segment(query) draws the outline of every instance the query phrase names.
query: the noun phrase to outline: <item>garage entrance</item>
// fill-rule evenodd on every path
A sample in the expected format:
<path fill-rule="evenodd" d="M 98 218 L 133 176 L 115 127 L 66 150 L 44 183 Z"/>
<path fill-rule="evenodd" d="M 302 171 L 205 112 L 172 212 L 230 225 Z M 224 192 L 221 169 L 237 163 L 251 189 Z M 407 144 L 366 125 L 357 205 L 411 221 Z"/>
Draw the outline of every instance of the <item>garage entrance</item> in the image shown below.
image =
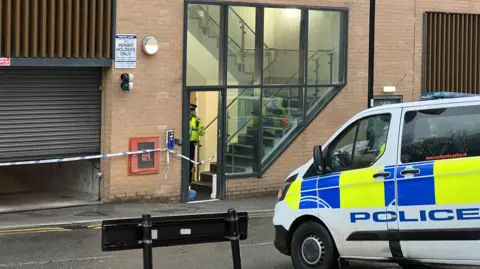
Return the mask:
<path fill-rule="evenodd" d="M 0 162 L 39 160 L 99 154 L 101 137 L 101 94 L 102 70 L 98 68 L 9 68 L 0 68 Z M 72 205 L 99 200 L 99 160 L 89 161 L 0 167 L 0 213 L 5 212 Z"/>

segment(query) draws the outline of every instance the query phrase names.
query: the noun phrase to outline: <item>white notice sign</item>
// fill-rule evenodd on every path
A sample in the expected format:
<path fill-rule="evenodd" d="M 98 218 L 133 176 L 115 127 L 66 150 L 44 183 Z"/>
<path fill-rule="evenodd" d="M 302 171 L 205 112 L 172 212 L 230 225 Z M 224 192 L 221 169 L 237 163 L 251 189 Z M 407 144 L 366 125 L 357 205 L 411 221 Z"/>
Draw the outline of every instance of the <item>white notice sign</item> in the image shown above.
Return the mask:
<path fill-rule="evenodd" d="M 120 34 L 116 36 L 115 53 L 115 68 L 136 68 L 136 52 L 137 44 L 136 35 L 128 34 Z"/>

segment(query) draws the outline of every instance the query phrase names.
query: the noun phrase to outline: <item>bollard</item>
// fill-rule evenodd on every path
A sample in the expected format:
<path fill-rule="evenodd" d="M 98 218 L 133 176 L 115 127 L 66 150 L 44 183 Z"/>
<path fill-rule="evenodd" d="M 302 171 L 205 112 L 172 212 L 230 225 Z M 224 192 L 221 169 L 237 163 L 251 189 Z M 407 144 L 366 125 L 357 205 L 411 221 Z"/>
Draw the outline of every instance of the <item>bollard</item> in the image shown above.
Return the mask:
<path fill-rule="evenodd" d="M 151 230 L 152 226 L 151 215 L 149 214 L 143 214 L 142 216 L 142 220 L 141 224 L 143 232 L 143 253 L 144 269 L 153 269 L 153 264 L 152 243 L 152 235 Z"/>
<path fill-rule="evenodd" d="M 228 212 L 227 224 L 228 238 L 231 243 L 232 252 L 233 260 L 233 268 L 236 269 L 240 269 L 242 268 L 241 261 L 240 244 L 239 239 L 239 231 L 237 213 L 235 209 L 229 209 Z"/>

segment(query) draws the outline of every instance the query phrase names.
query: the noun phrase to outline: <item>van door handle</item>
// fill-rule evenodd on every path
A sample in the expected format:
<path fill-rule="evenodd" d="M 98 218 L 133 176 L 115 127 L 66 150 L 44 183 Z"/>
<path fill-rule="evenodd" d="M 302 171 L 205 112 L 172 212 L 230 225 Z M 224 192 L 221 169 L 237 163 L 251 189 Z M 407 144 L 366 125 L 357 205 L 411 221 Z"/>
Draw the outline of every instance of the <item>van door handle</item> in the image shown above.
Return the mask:
<path fill-rule="evenodd" d="M 399 173 L 402 175 L 411 174 L 416 175 L 414 174 L 419 174 L 420 172 L 420 170 L 415 168 L 408 168 L 403 170 Z"/>
<path fill-rule="evenodd" d="M 373 175 L 374 178 L 383 177 L 386 178 L 384 177 L 389 177 L 390 175 L 390 173 L 388 172 L 382 171 L 380 171 Z"/>

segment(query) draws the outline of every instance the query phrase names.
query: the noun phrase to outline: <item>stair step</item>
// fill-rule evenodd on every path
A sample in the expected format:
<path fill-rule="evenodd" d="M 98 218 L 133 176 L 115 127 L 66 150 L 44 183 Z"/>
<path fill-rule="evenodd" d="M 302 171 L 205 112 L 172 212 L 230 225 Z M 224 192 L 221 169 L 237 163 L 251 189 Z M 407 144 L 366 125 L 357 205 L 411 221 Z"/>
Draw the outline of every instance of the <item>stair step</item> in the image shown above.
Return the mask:
<path fill-rule="evenodd" d="M 215 173 L 217 173 L 218 169 L 217 171 L 217 164 L 216 162 L 212 162 L 211 164 L 210 162 L 210 172 Z"/>
<path fill-rule="evenodd" d="M 200 182 L 207 182 L 212 183 L 213 181 L 213 177 L 217 174 L 210 172 L 201 172 L 200 175 Z"/>
<path fill-rule="evenodd" d="M 252 145 L 248 145 L 239 143 L 234 143 L 236 144 L 230 144 L 229 147 L 229 152 L 235 152 L 235 154 L 239 154 L 252 155 L 254 152 L 254 148 Z"/>
<path fill-rule="evenodd" d="M 235 154 L 230 153 L 226 153 L 225 155 L 227 158 L 227 163 L 231 163 L 229 162 L 229 158 L 231 160 L 233 158 L 238 159 L 253 160 L 253 156 L 251 155 L 235 153 Z"/>
<path fill-rule="evenodd" d="M 244 135 L 239 135 L 238 138 L 238 142 L 241 144 L 251 144 L 255 136 L 246 134 Z M 267 146 L 268 147 L 273 147 L 274 143 L 274 139 L 270 137 L 264 137 L 263 140 L 263 145 Z"/>
<path fill-rule="evenodd" d="M 247 172 L 247 170 L 249 167 L 236 166 L 232 167 L 231 165 L 226 165 L 226 173 L 243 173 Z"/>
<path fill-rule="evenodd" d="M 212 189 L 212 182 L 211 182 L 193 181 L 191 184 L 191 189 L 196 191 L 197 192 L 207 193 L 211 193 Z"/>

